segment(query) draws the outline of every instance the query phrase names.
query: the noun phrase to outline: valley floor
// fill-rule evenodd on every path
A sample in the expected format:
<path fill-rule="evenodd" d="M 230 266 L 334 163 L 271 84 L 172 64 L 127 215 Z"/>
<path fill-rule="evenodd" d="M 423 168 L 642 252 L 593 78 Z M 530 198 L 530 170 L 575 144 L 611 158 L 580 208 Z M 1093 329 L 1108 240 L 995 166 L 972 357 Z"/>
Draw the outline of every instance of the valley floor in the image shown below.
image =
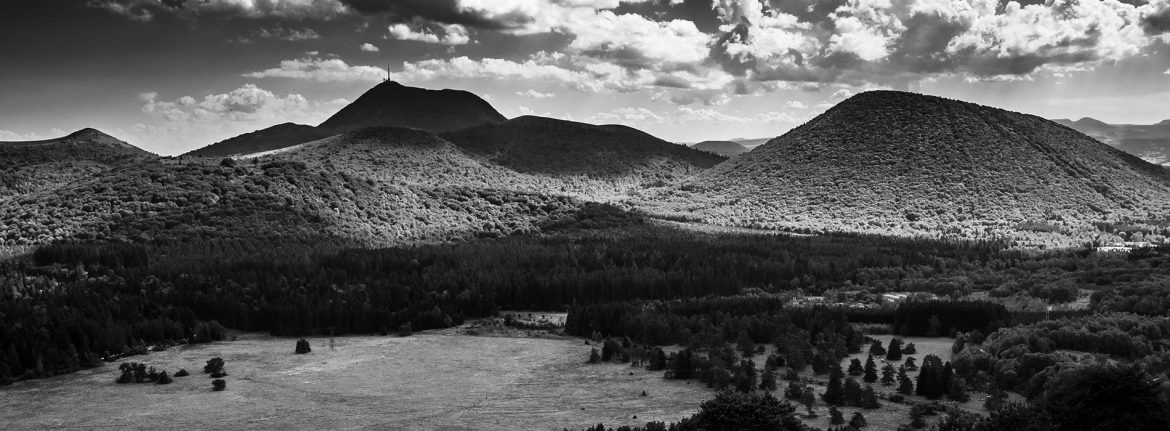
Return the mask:
<path fill-rule="evenodd" d="M 311 338 L 312 353 L 293 355 L 294 339 L 244 333 L 238 341 L 185 346 L 124 360 L 144 363 L 172 374 L 182 367 L 193 373 L 169 385 L 113 383 L 119 373 L 116 363 L 55 378 L 19 382 L 0 391 L 0 421 L 9 429 L 248 429 L 531 430 L 581 428 L 601 422 L 609 426 L 644 424 L 650 420 L 673 422 L 695 413 L 702 400 L 712 397 L 710 390 L 699 383 L 663 380 L 661 373 L 615 364 L 584 364 L 591 348 L 578 339 L 483 337 L 422 332 L 409 337 L 337 337 L 335 351 L 329 351 L 328 338 Z M 210 378 L 200 370 L 207 359 L 218 356 L 226 360 L 227 388 L 222 392 L 211 392 Z"/>

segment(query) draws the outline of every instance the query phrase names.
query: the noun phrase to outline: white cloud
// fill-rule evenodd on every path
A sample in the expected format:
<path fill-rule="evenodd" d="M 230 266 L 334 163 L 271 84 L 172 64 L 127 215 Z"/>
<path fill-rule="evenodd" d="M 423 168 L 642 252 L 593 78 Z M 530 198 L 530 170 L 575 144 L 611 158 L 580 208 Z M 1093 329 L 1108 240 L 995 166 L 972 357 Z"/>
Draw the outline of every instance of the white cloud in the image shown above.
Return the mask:
<path fill-rule="evenodd" d="M 364 52 L 379 52 L 380 50 L 378 47 L 370 43 L 364 43 L 360 46 L 360 50 Z"/>
<path fill-rule="evenodd" d="M 246 73 L 241 76 L 252 78 L 287 78 L 311 80 L 319 82 L 381 82 L 387 75 L 387 70 L 373 66 L 355 65 L 351 66 L 341 59 L 323 59 L 311 54 L 309 57 L 298 59 L 281 61 L 280 66 L 261 71 Z"/>
<path fill-rule="evenodd" d="M 846 99 L 853 96 L 855 93 L 848 89 L 840 89 L 832 93 L 831 97 L 834 98 Z"/>
<path fill-rule="evenodd" d="M 464 45 L 471 41 L 467 28 L 458 24 L 443 25 L 439 24 L 416 23 L 411 25 L 399 23 L 388 27 L 389 38 L 400 40 L 416 41 L 427 43 L 449 45 Z"/>
<path fill-rule="evenodd" d="M 790 101 L 785 104 L 785 108 L 796 109 L 806 109 L 807 107 L 805 104 L 799 101 Z"/>
<path fill-rule="evenodd" d="M 692 22 L 684 20 L 674 20 L 667 22 L 656 22 L 635 14 L 626 14 L 618 15 L 610 11 L 602 11 L 585 18 L 576 19 L 566 23 L 566 31 L 574 37 L 568 48 L 580 52 L 614 52 L 643 57 L 629 60 L 651 60 L 655 62 L 696 63 L 703 61 L 707 57 L 711 36 L 698 30 Z"/>
<path fill-rule="evenodd" d="M 137 124 L 129 130 L 118 131 L 118 136 L 125 134 L 130 141 L 144 143 L 147 149 L 163 154 L 182 153 L 227 138 L 284 122 L 293 122 L 305 124 L 317 124 L 349 102 L 343 99 L 315 101 L 294 93 L 281 95 L 252 84 L 247 84 L 224 93 L 209 94 L 198 97 L 187 95 L 170 100 L 161 99 L 156 91 L 139 94 L 143 112 L 147 115 L 147 120 Z"/>
<path fill-rule="evenodd" d="M 548 99 L 556 97 L 556 93 L 542 93 L 533 89 L 529 89 L 524 91 L 516 92 L 517 95 L 522 97 L 536 99 Z"/>

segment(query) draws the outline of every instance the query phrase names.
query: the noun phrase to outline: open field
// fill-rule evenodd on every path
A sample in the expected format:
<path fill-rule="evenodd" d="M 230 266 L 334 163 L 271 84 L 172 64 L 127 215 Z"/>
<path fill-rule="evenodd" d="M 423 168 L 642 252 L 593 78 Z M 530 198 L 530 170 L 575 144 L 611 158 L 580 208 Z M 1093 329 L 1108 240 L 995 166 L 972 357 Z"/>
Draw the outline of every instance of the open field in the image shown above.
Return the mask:
<path fill-rule="evenodd" d="M 480 337 L 423 333 L 408 337 L 338 337 L 336 351 L 329 351 L 327 338 L 311 338 L 313 353 L 293 355 L 294 339 L 245 334 L 238 341 L 186 346 L 126 359 L 172 372 L 184 367 L 193 375 L 176 379 L 171 385 L 113 383 L 119 373 L 115 364 L 53 378 L 21 382 L 0 390 L 0 421 L 6 429 L 256 429 L 525 430 L 581 428 L 602 422 L 609 426 L 643 424 L 649 420 L 676 421 L 697 411 L 699 403 L 713 394 L 700 384 L 664 380 L 662 374 L 614 364 L 585 365 L 590 347 L 575 339 Z M 205 360 L 218 356 L 226 360 L 227 390 L 212 392 L 209 378 L 200 371 Z"/>

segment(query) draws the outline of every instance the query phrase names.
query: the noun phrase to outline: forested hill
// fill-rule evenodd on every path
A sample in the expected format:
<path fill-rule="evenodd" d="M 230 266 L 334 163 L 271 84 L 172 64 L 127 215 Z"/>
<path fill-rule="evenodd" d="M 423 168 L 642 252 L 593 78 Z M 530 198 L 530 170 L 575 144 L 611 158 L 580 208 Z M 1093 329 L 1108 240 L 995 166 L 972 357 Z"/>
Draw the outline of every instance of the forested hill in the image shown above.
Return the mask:
<path fill-rule="evenodd" d="M 502 122 L 507 120 L 487 102 L 470 92 L 450 89 L 433 90 L 404 86 L 396 82 L 388 81 L 375 86 L 317 127 L 332 132 L 346 132 L 368 127 L 407 127 L 436 132 L 442 132 Z"/>
<path fill-rule="evenodd" d="M 1030 223 L 1049 224 L 1053 230 L 1077 229 L 1093 221 L 1127 217 L 1139 220 L 1158 218 L 1170 211 L 1170 178 L 1163 169 L 1062 126 L 1042 118 L 954 100 L 895 91 L 876 91 L 858 94 L 779 138 L 688 180 L 671 199 L 675 209 L 702 203 L 699 215 L 719 223 L 773 226 L 817 226 L 850 230 L 962 232 L 977 235 Z"/>
<path fill-rule="evenodd" d="M 260 152 L 283 148 L 327 137 L 330 133 L 312 126 L 290 123 L 285 123 L 224 140 L 192 151 L 185 154 L 187 156 L 219 157 Z"/>
<path fill-rule="evenodd" d="M 86 128 L 61 138 L 40 141 L 0 142 L 0 206 L 6 198 L 21 194 L 52 189 L 68 183 L 85 179 L 95 174 L 109 169 L 113 166 L 138 160 L 155 159 L 155 155 L 94 129 Z"/>
<path fill-rule="evenodd" d="M 522 116 L 500 124 L 482 126 L 444 134 L 444 137 L 468 152 L 485 157 L 493 162 L 520 172 L 562 176 L 579 175 L 594 177 L 613 177 L 629 175 L 670 179 L 680 178 L 721 163 L 726 158 L 668 142 L 633 128 L 615 125 L 601 126 L 535 116 Z"/>
<path fill-rule="evenodd" d="M 697 150 L 709 152 L 728 157 L 732 157 L 748 151 L 748 149 L 741 144 L 731 141 L 704 141 L 690 146 L 690 147 Z"/>

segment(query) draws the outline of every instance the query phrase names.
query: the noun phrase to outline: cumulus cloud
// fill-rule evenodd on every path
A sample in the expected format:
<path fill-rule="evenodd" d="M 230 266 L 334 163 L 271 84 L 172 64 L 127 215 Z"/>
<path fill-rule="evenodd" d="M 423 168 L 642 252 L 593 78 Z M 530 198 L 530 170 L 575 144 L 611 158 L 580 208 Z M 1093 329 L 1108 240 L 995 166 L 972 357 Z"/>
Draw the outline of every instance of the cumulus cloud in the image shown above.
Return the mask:
<path fill-rule="evenodd" d="M 364 52 L 379 52 L 380 50 L 378 47 L 370 43 L 362 43 L 364 44 L 360 45 L 360 50 Z"/>
<path fill-rule="evenodd" d="M 635 14 L 626 14 L 618 15 L 610 11 L 601 11 L 587 19 L 581 19 L 571 24 L 567 29 L 574 35 L 568 49 L 589 53 L 606 53 L 611 56 L 638 62 L 649 60 L 655 62 L 694 63 L 703 61 L 707 56 L 710 36 L 698 30 L 694 23 L 684 20 L 674 20 L 667 22 L 657 22 Z"/>
<path fill-rule="evenodd" d="M 450 45 L 464 45 L 471 41 L 467 28 L 459 24 L 429 24 L 423 23 L 407 24 L 399 23 L 388 26 L 388 36 L 393 39 L 414 41 L 437 44 Z"/>
<path fill-rule="evenodd" d="M 310 80 L 320 82 L 381 82 L 387 75 L 387 71 L 379 67 L 360 65 L 350 65 L 340 59 L 330 59 L 320 58 L 314 54 L 304 58 L 281 61 L 279 67 L 243 74 L 242 76 L 252 78 L 286 78 Z"/>
<path fill-rule="evenodd" d="M 184 95 L 173 99 L 163 98 L 156 92 L 141 93 L 137 96 L 148 119 L 123 132 L 135 142 L 142 142 L 152 149 L 164 154 L 180 153 L 224 139 L 261 128 L 284 122 L 294 122 L 308 124 L 317 124 L 349 102 L 343 99 L 320 101 L 311 100 L 299 94 L 278 94 L 253 84 L 246 84 L 230 91 L 199 96 Z"/>
<path fill-rule="evenodd" d="M 711 57 L 730 72 L 756 80 L 839 82 L 859 83 L 936 74 L 960 74 L 981 77 L 1016 76 L 1034 73 L 1046 65 L 1070 65 L 1115 61 L 1138 54 L 1154 41 L 1149 35 L 1164 31 L 1161 18 L 1170 1 L 1156 0 L 1146 3 L 1115 0 L 1056 0 L 1027 4 L 989 0 L 830 0 L 811 3 L 795 0 L 763 0 L 715 0 L 715 8 L 724 22 Z"/>
<path fill-rule="evenodd" d="M 531 89 L 515 93 L 522 97 L 534 99 L 548 99 L 556 97 L 556 93 L 544 93 Z"/>

